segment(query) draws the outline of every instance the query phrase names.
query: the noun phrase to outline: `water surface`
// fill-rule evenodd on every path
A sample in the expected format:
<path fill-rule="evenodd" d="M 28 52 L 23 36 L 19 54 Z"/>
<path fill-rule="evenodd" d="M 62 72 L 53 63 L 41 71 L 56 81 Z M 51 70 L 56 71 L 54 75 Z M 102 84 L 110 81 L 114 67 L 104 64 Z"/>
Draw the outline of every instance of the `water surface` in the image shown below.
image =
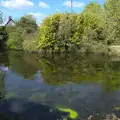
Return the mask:
<path fill-rule="evenodd" d="M 109 57 L 101 55 L 91 55 L 87 56 L 83 55 L 60 55 L 62 56 L 56 55 L 52 56 L 48 55 L 41 56 L 36 54 L 20 52 L 10 52 L 8 53 L 0 53 L 0 67 L 5 67 L 5 69 L 0 69 L 0 92 L 1 96 L 0 107 L 0 119 L 3 120 L 55 120 L 62 119 L 67 117 L 69 120 L 73 119 L 69 117 L 69 113 L 59 111 L 58 107 L 59 108 L 64 108 L 71 109 L 77 112 L 79 116 L 74 120 L 86 120 L 90 115 L 103 114 L 108 114 L 115 113 L 118 117 L 120 116 L 119 112 L 114 107 L 120 107 L 120 57 Z"/>

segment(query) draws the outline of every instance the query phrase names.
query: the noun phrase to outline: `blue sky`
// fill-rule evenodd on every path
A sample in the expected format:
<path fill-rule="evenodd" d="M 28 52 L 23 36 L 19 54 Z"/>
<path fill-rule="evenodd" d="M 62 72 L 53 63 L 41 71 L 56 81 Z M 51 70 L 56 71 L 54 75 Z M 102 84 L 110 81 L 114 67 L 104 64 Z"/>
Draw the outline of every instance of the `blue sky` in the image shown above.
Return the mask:
<path fill-rule="evenodd" d="M 69 13 L 70 9 L 70 0 L 0 0 L 1 1 L 0 4 L 0 10 L 2 10 L 4 14 L 4 20 L 7 20 L 8 16 L 12 16 L 14 20 L 15 19 L 19 19 L 22 16 L 28 14 L 32 14 L 36 19 L 38 24 L 40 24 L 40 23 L 47 15 L 52 14 L 56 12 L 63 12 L 68 11 Z M 82 11 L 87 4 L 92 1 L 97 1 L 101 4 L 105 3 L 104 2 L 104 0 L 73 0 L 73 11 L 78 13 Z"/>

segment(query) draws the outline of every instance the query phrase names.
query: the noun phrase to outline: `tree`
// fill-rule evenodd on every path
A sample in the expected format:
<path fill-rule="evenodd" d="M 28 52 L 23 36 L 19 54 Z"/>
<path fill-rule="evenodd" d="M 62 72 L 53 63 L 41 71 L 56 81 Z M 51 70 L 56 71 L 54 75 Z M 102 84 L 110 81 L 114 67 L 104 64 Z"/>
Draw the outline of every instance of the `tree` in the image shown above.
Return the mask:
<path fill-rule="evenodd" d="M 83 12 L 83 13 L 86 12 L 91 12 L 95 14 L 98 14 L 99 16 L 98 12 L 101 12 L 101 8 L 100 4 L 93 2 L 92 2 L 88 4 L 85 8 Z"/>
<path fill-rule="evenodd" d="M 82 46 L 90 45 L 90 43 L 101 43 L 103 42 L 105 38 L 103 34 L 104 24 L 102 16 L 102 11 L 103 11 L 99 4 L 94 3 L 90 3 L 85 9 L 82 13 L 78 14 L 73 14 L 75 13 L 69 14 L 71 13 L 55 14 L 51 15 L 44 19 L 40 26 L 39 31 L 38 29 L 38 34 L 34 42 L 33 43 L 34 49 L 39 50 L 44 48 L 45 49 L 49 50 L 51 49 L 55 51 L 63 52 L 68 51 L 77 48 L 79 49 L 81 45 Z"/>
<path fill-rule="evenodd" d="M 63 51 L 67 52 L 71 47 L 72 42 L 74 41 L 73 38 L 75 33 L 76 25 L 76 21 L 77 15 L 76 14 L 72 14 L 66 13 L 62 15 L 60 19 L 59 27 L 58 32 L 58 36 L 57 45 L 59 46 L 59 50 L 60 48 L 62 52 Z"/>
<path fill-rule="evenodd" d="M 37 25 L 36 21 L 33 17 L 32 15 L 25 15 L 27 16 L 23 16 L 19 19 L 21 20 L 15 21 L 16 25 L 17 26 L 13 26 L 7 27 L 7 31 L 9 35 L 9 38 L 7 43 L 9 48 L 20 49 L 24 49 L 24 44 L 23 44 L 25 40 L 26 42 L 27 41 L 27 43 L 28 45 L 29 43 L 29 42 L 32 38 L 33 40 L 33 36 L 34 36 L 37 30 Z M 29 41 L 28 41 L 27 40 L 29 39 L 26 38 L 30 38 Z M 28 37 L 31 36 L 32 36 L 32 37 Z"/>
<path fill-rule="evenodd" d="M 70 28 L 71 28 L 70 24 L 71 26 L 70 21 L 70 14 L 68 13 L 66 13 L 62 15 L 60 19 L 58 31 L 57 36 L 58 36 L 57 45 L 58 49 L 59 47 L 59 51 L 65 51 L 65 46 L 67 50 L 68 49 L 68 45 L 70 41 L 70 35 L 71 33 Z"/>
<path fill-rule="evenodd" d="M 103 17 L 103 10 L 99 4 L 92 2 L 90 4 L 89 3 L 87 7 L 86 5 L 84 12 L 83 13 L 84 23 L 84 27 L 86 30 L 86 32 L 90 32 L 88 30 L 88 29 L 94 32 L 95 35 L 96 33 L 96 40 L 104 40 L 104 37 L 100 35 L 104 34 L 102 33 L 104 24 L 104 20 L 102 19 Z M 86 34 L 88 33 L 84 33 Z"/>
<path fill-rule="evenodd" d="M 50 49 L 52 49 L 52 51 L 55 49 L 57 40 L 57 33 L 58 31 L 60 18 L 61 14 L 56 14 L 49 16 L 45 18 L 41 24 L 39 29 L 38 32 L 37 36 L 34 43 L 36 43 L 36 47 L 38 50 L 42 48 L 43 49 L 47 49 L 45 48 Z"/>
<path fill-rule="evenodd" d="M 4 23 L 3 22 L 3 14 L 0 10 L 0 24 Z"/>
<path fill-rule="evenodd" d="M 8 35 L 6 31 L 5 26 L 0 26 L 0 50 L 3 50 L 6 46 L 6 42 L 8 38 Z M 1 10 L 0 12 L 0 24 L 4 23 L 3 22 L 3 14 Z"/>
<path fill-rule="evenodd" d="M 104 8 L 105 15 L 105 19 L 106 25 L 105 23 L 106 35 L 106 40 L 108 44 L 113 44 L 118 43 L 116 44 L 120 43 L 120 15 L 119 10 L 120 12 L 120 6 L 119 8 L 120 4 L 120 1 L 118 0 L 109 0 L 105 3 Z"/>
<path fill-rule="evenodd" d="M 37 31 L 37 25 L 36 21 L 33 17 L 32 15 L 28 15 L 21 17 L 21 18 L 18 24 L 25 29 L 28 34 L 32 33 Z"/>
<path fill-rule="evenodd" d="M 120 11 L 119 8 L 115 8 L 115 5 L 117 5 L 117 2 L 113 3 L 112 4 L 113 0 L 109 0 L 109 1 L 105 3 L 105 7 L 103 9 L 98 3 L 92 2 L 86 6 L 82 13 L 77 14 L 75 13 L 69 14 L 71 13 L 57 13 L 49 16 L 44 19 L 38 30 L 37 27 L 36 20 L 34 19 L 32 15 L 28 15 L 21 17 L 21 19 L 15 23 L 18 28 L 21 27 L 23 30 L 21 34 L 25 36 L 30 36 L 28 37 L 22 37 L 22 39 L 28 39 L 35 35 L 35 34 L 37 30 L 37 35 L 33 41 L 27 41 L 23 43 L 24 46 L 28 46 L 25 48 L 28 50 L 33 50 L 38 51 L 43 50 L 59 52 L 64 52 L 78 50 L 81 48 L 88 50 L 86 49 L 90 48 L 91 49 L 95 47 L 95 51 L 97 50 L 97 46 L 101 49 L 103 44 L 107 43 L 106 42 L 106 40 L 108 44 L 115 40 L 116 39 L 117 41 L 120 35 L 120 34 L 118 34 L 120 30 L 118 24 L 119 23 L 118 14 L 118 13 L 120 13 L 115 11 Z M 116 20 L 115 25 L 110 25 L 111 21 L 112 22 Z M 111 16 L 115 16 L 115 20 L 111 18 L 113 17 Z M 17 31 L 18 33 L 17 35 L 21 38 L 19 35 L 19 31 Z M 17 44 L 16 37 L 15 39 L 15 40 Z M 14 38 L 10 39 L 13 40 L 13 39 Z"/>
<path fill-rule="evenodd" d="M 9 28 L 9 33 L 8 31 L 9 35 L 9 38 L 7 44 L 9 48 L 14 49 L 19 49 L 17 50 L 22 49 L 23 49 L 23 45 L 24 35 L 25 37 L 24 29 L 21 27 L 16 27 L 12 28 Z"/>

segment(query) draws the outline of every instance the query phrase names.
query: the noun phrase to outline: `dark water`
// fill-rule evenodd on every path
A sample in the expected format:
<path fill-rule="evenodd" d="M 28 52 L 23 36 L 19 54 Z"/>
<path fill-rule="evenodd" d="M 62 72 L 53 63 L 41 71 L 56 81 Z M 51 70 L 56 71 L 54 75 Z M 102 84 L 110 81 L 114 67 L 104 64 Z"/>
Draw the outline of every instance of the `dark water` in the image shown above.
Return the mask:
<path fill-rule="evenodd" d="M 120 57 L 109 57 L 97 55 L 91 55 L 87 56 L 77 55 L 57 56 L 59 55 L 51 56 L 40 56 L 35 54 L 31 54 L 20 52 L 10 52 L 8 53 L 0 53 L 0 63 L 1 67 L 0 76 L 0 100 L 1 98 L 0 105 L 0 120 L 61 120 L 65 119 L 67 116 L 67 120 L 73 120 L 69 116 L 69 112 L 63 112 L 58 109 L 59 108 L 69 109 L 73 110 L 77 112 L 79 116 L 74 120 L 86 120 L 90 115 L 103 114 L 109 114 L 113 113 L 120 117 L 119 111 L 116 110 L 115 107 L 120 107 Z M 6 69 L 3 68 L 6 67 Z"/>

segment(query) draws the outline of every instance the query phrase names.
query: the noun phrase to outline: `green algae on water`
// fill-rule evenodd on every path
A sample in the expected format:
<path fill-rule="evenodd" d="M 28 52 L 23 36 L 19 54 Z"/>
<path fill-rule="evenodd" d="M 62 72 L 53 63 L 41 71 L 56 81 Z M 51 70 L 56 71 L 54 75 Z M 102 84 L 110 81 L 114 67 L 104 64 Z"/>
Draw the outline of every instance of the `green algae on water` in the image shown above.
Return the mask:
<path fill-rule="evenodd" d="M 59 110 L 63 112 L 69 112 L 69 117 L 73 119 L 77 118 L 78 117 L 78 113 L 75 111 L 71 109 L 67 108 L 60 108 L 58 107 Z"/>

